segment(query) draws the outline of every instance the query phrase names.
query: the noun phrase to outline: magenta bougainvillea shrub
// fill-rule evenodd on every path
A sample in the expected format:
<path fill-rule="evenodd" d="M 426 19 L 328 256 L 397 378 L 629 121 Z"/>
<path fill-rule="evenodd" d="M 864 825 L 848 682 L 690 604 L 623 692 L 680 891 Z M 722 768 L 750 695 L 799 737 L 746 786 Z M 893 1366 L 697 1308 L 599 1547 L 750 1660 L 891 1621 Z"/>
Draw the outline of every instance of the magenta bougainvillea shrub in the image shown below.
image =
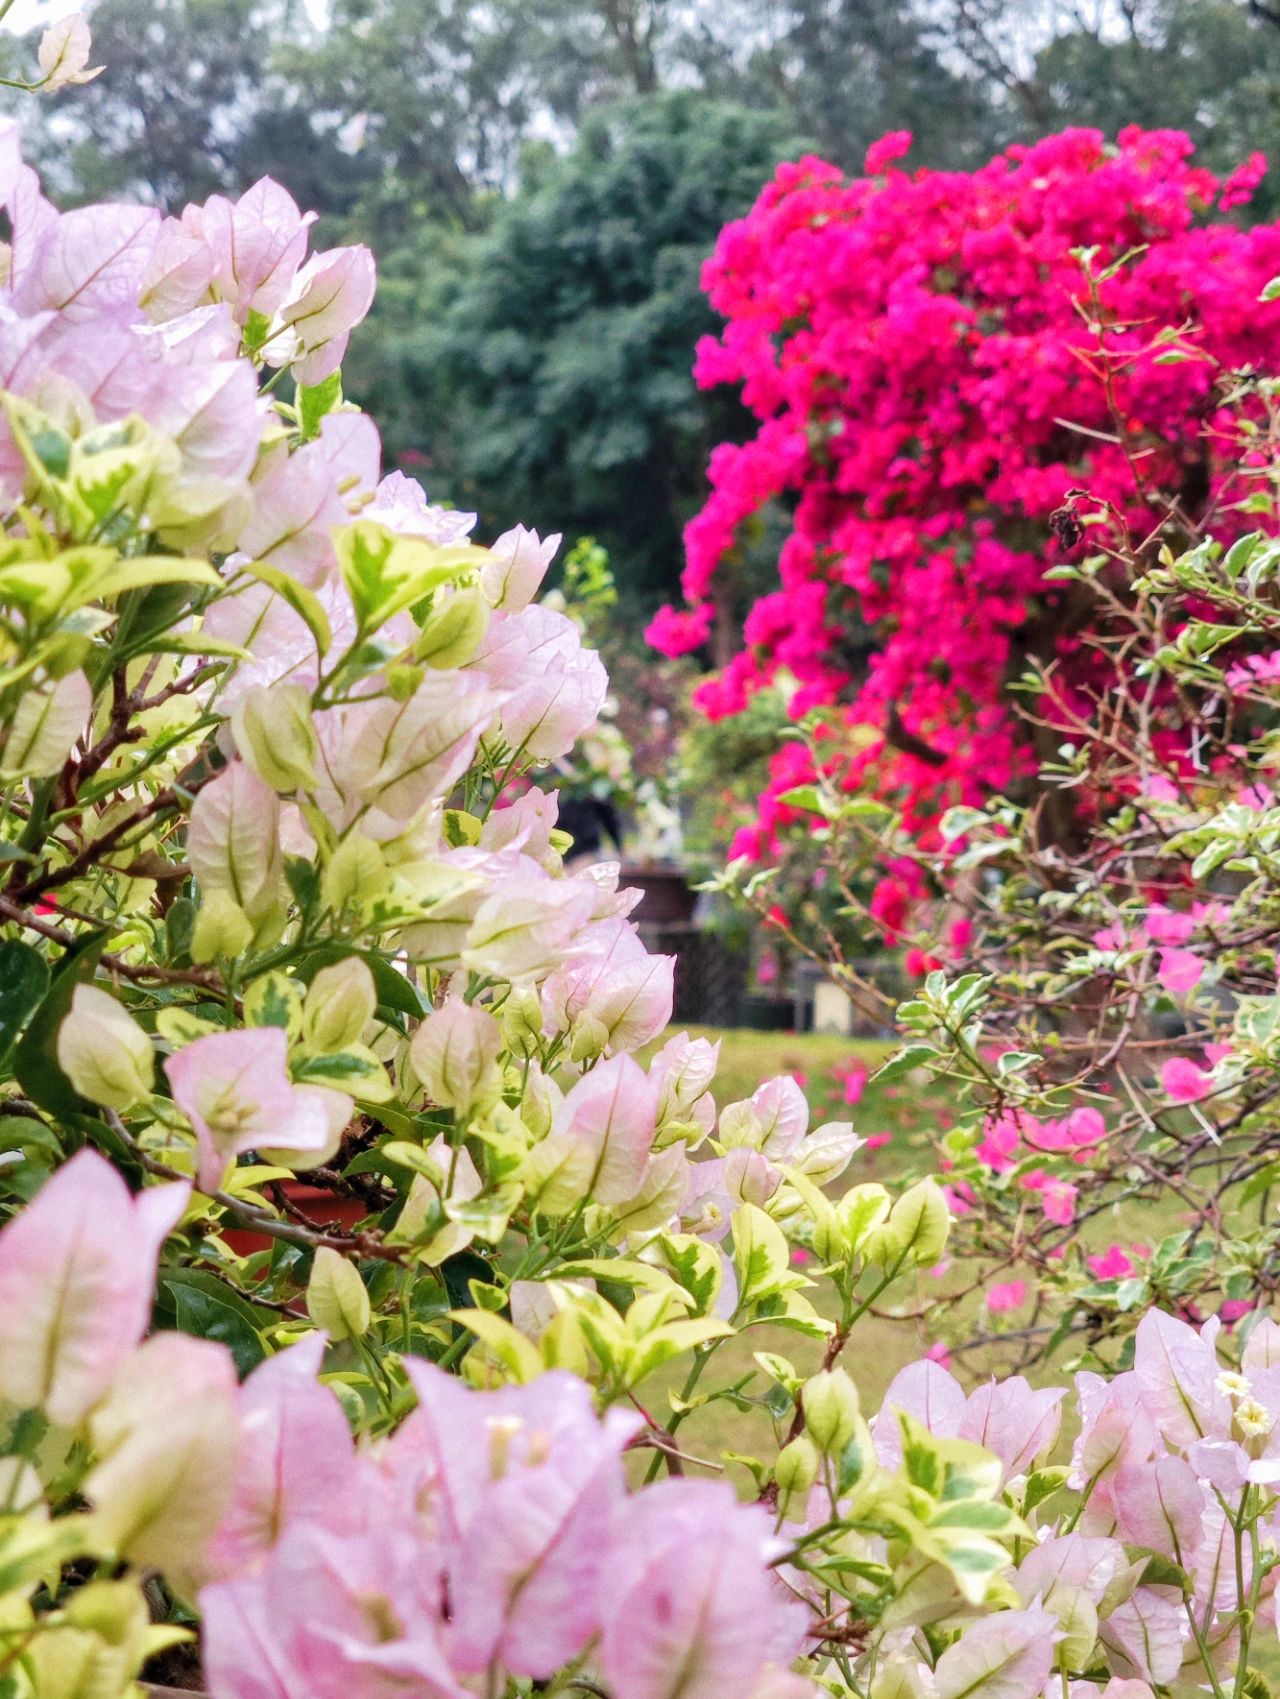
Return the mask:
<path fill-rule="evenodd" d="M 953 1219 L 951 1283 L 939 1291 L 958 1305 L 949 1325 L 935 1307 L 933 1328 L 969 1352 L 979 1339 L 1022 1364 L 1075 1351 L 1092 1361 L 1121 1362 L 1149 1305 L 1165 1306 L 1194 1321 L 1214 1319 L 1242 1341 L 1269 1313 L 1280 1279 L 1280 1234 L 1274 1204 L 1280 1154 L 1274 1106 L 1280 1086 L 1280 879 L 1277 751 L 1280 740 L 1280 618 L 1277 614 L 1277 383 L 1260 377 L 1243 386 L 1258 412 L 1240 462 L 1240 520 L 1265 523 L 1227 545 L 1201 535 L 1180 553 L 1133 539 L 1114 512 L 1076 498 L 1089 546 L 1077 565 L 1055 568 L 1056 580 L 1090 594 L 1102 616 L 1090 633 L 1088 679 L 1048 662 L 1028 678 L 1037 701 L 1051 703 L 1058 741 L 1031 802 L 1002 797 L 946 810 L 930 845 L 900 808 L 844 792 L 828 778 L 791 793 L 810 825 L 818 871 L 844 909 L 838 928 L 802 939 L 759 875 L 742 887 L 750 904 L 848 990 L 895 1021 L 906 1044 L 888 1066 L 905 1090 L 945 1084 L 955 1116 L 928 1154 L 943 1167 Z M 850 925 L 890 931 L 916 979 L 898 1007 L 842 951 Z M 1045 830 L 1044 815 L 1061 799 L 1076 811 L 1073 839 Z M 868 902 L 859 894 L 888 863 Z"/>
<path fill-rule="evenodd" d="M 1212 515 L 1220 538 L 1240 529 L 1231 507 L 1238 490 L 1233 371 L 1280 369 L 1280 304 L 1258 307 L 1261 289 L 1280 269 L 1280 227 L 1242 228 L 1222 215 L 1247 200 L 1265 165 L 1257 154 L 1223 183 L 1194 163 L 1190 141 L 1175 132 L 1124 131 L 1114 143 L 1083 129 L 1010 150 L 974 174 L 908 170 L 908 135 L 886 136 L 855 180 L 814 158 L 783 166 L 747 217 L 725 228 L 703 281 L 727 328 L 698 349 L 698 382 L 737 385 L 759 428 L 745 445 L 721 444 L 710 463 L 711 496 L 686 531 L 685 609 L 663 609 L 650 628 L 651 642 L 675 655 L 707 639 L 720 574 L 755 514 L 780 499 L 792 514 L 774 589 L 747 614 L 742 652 L 696 696 L 706 714 L 733 715 L 765 680 L 786 676 L 794 716 L 825 710 L 820 761 L 845 784 L 901 800 L 922 832 L 950 802 L 974 802 L 1035 771 L 1027 727 L 1011 714 L 1006 690 L 1028 655 L 1088 667 L 1081 631 L 1089 616 L 1045 579 L 1049 569 L 1079 552 L 1072 491 L 1113 507 L 1140 534 Z M 733 851 L 767 861 L 796 814 L 783 799 L 813 771 L 794 744 L 778 755 L 772 782 Z"/>
<path fill-rule="evenodd" d="M 1002 1349 L 1021 1364 L 1067 1351 L 1115 1367 L 1152 1303 L 1249 1335 L 1276 1292 L 1276 833 L 1277 240 L 1275 227 L 1244 230 L 1222 219 L 1258 179 L 1259 157 L 1222 185 L 1193 166 L 1184 137 L 1123 133 L 1114 147 L 1077 132 L 1010 153 L 971 177 L 906 173 L 892 137 L 853 185 L 812 161 L 784 169 L 750 218 L 727 230 L 708 276 L 730 324 L 700 358 L 704 378 L 736 380 L 763 423 L 752 443 L 720 449 L 709 504 L 689 530 L 689 612 L 658 621 L 660 640 L 696 639 L 722 563 L 760 505 L 782 494 L 795 502 L 778 592 L 749 616 L 747 650 L 702 692 L 709 713 L 734 712 L 763 680 L 787 679 L 797 734 L 776 755 L 772 782 L 724 880 L 793 951 L 806 952 L 880 1024 L 896 1021 L 907 1043 L 891 1066 L 908 1090 L 932 1076 L 955 1095 L 957 1120 L 928 1155 L 945 1169 L 956 1256 L 938 1296 L 952 1298 L 951 1344 Z M 902 1003 L 857 960 L 877 944 L 891 947 L 914 993 Z M 851 646 L 868 640 L 866 676 L 853 669 Z"/>

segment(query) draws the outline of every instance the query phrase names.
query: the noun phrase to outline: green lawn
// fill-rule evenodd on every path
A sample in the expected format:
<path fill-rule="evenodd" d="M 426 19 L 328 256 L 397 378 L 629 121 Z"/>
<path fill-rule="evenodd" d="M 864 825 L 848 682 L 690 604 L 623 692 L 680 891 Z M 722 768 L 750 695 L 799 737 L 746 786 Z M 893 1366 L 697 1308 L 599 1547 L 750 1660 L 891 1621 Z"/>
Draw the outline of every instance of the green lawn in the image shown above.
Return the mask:
<path fill-rule="evenodd" d="M 892 1043 L 844 1038 L 832 1035 L 719 1029 L 708 1027 L 672 1028 L 641 1054 L 646 1057 L 676 1031 L 689 1031 L 690 1035 L 720 1042 L 721 1049 L 714 1089 L 718 1104 L 750 1096 L 761 1081 L 782 1072 L 805 1076 L 806 1090 L 815 1109 L 821 1108 L 826 1088 L 833 1088 L 832 1069 L 857 1061 L 874 1071 L 896 1048 Z"/>
<path fill-rule="evenodd" d="M 859 1063 L 872 1074 L 894 1050 L 893 1044 L 821 1035 L 689 1028 L 692 1035 L 722 1041 L 714 1092 L 718 1106 L 749 1096 L 762 1080 L 783 1072 L 800 1078 L 812 1109 L 812 1126 L 831 1119 L 847 1119 L 877 1147 L 860 1151 L 837 1187 L 868 1179 L 890 1184 L 906 1170 L 930 1170 L 929 1149 L 950 1120 L 944 1100 L 911 1077 L 885 1088 L 868 1083 L 855 1106 L 845 1102 L 843 1081 L 836 1073 Z M 929 1343 L 924 1322 L 867 1317 L 859 1324 L 842 1361 L 859 1386 L 867 1408 L 874 1411 L 893 1375 Z M 704 1385 L 717 1388 L 756 1373 L 746 1392 L 759 1396 L 769 1383 L 754 1361 L 755 1352 L 773 1352 L 788 1358 L 803 1374 L 819 1366 L 822 1343 L 776 1327 L 751 1329 L 718 1347 L 704 1375 Z M 680 1446 L 693 1456 L 715 1457 L 723 1450 L 765 1456 L 772 1454 L 771 1419 L 763 1409 L 741 1409 L 719 1400 L 691 1414 L 680 1429 Z M 688 1362 L 672 1373 L 656 1376 L 642 1396 L 656 1421 L 667 1422 Z M 928 1310 L 930 1277 L 920 1276 L 915 1297 L 904 1287 L 895 1295 L 901 1308 Z M 641 1059 L 660 1046 L 659 1039 Z"/>
<path fill-rule="evenodd" d="M 902 1181 L 937 1171 L 935 1147 L 955 1116 L 946 1096 L 919 1072 L 883 1088 L 869 1083 L 856 1104 L 845 1103 L 839 1072 L 860 1061 L 872 1073 L 894 1050 L 892 1044 L 810 1035 L 692 1028 L 693 1034 L 721 1040 L 721 1057 L 714 1088 L 718 1106 L 748 1096 L 762 1080 L 783 1071 L 801 1078 L 812 1108 L 814 1126 L 827 1119 L 849 1119 L 870 1145 L 859 1151 L 833 1191 L 860 1181 L 877 1180 L 894 1189 Z M 924 1271 L 889 1294 L 896 1315 L 869 1315 L 859 1322 L 841 1360 L 858 1385 L 866 1408 L 874 1412 L 894 1374 L 938 1339 L 930 1324 L 948 1284 L 954 1285 L 962 1271 L 955 1269 L 940 1281 Z M 719 1388 L 756 1372 L 745 1392 L 758 1397 L 769 1385 L 753 1354 L 768 1351 L 787 1357 L 803 1375 L 818 1365 L 822 1344 L 797 1334 L 764 1327 L 747 1331 L 717 1347 L 703 1378 L 706 1385 Z M 770 1416 L 761 1408 L 740 1409 L 723 1400 L 694 1411 L 680 1428 L 680 1443 L 691 1455 L 713 1457 L 723 1450 L 768 1456 Z M 1088 1247 L 1100 1249 L 1113 1240 L 1153 1243 L 1182 1223 L 1174 1200 L 1157 1205 L 1138 1201 L 1089 1221 L 1081 1236 Z M 647 1406 L 657 1420 L 667 1422 L 688 1363 L 643 1389 Z M 988 1372 L 1009 1372 L 997 1349 L 967 1354 L 958 1370 L 965 1381 Z M 1060 1381 L 1071 1366 L 1063 1359 L 1027 1370 L 1033 1380 Z M 987 1326 L 977 1297 L 965 1300 L 964 1313 Z M 820 1285 L 812 1295 L 821 1310 L 825 1296 Z"/>
<path fill-rule="evenodd" d="M 855 1106 L 845 1100 L 843 1082 L 835 1072 L 860 1064 L 870 1076 L 898 1048 L 894 1043 L 834 1036 L 691 1027 L 675 1029 L 721 1043 L 720 1058 L 713 1089 L 718 1107 L 748 1097 L 762 1081 L 784 1072 L 799 1077 L 810 1102 L 813 1126 L 832 1119 L 851 1120 L 860 1135 L 874 1141 L 876 1148 L 862 1151 L 855 1159 L 853 1178 L 888 1181 L 907 1168 L 927 1164 L 926 1151 L 951 1121 L 943 1095 L 922 1087 L 919 1074 L 883 1088 L 869 1082 Z M 644 1063 L 670 1034 L 665 1034 L 639 1054 Z"/>

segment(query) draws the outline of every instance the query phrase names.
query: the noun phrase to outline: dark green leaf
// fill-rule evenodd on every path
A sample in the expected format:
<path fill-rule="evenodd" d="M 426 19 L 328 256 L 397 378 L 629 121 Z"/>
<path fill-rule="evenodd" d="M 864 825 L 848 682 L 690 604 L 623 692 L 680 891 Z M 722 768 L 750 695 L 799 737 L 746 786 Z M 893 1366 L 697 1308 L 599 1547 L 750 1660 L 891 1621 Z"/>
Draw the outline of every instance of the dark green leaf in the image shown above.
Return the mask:
<path fill-rule="evenodd" d="M 0 1065 L 8 1060 L 23 1026 L 47 993 L 49 985 L 49 970 L 43 958 L 33 947 L 15 940 L 0 942 Z"/>
<path fill-rule="evenodd" d="M 393 1104 L 375 1104 L 359 1100 L 360 1111 L 369 1119 L 377 1122 L 400 1139 L 413 1139 L 420 1136 L 417 1118 L 409 1112 Z"/>
<path fill-rule="evenodd" d="M 381 1148 L 375 1147 L 356 1156 L 343 1170 L 344 1175 L 349 1177 L 372 1173 L 384 1175 L 400 1182 L 405 1178 L 405 1168 L 383 1154 Z"/>
<path fill-rule="evenodd" d="M 840 1458 L 838 1474 L 838 1492 L 842 1495 L 851 1490 L 861 1477 L 865 1467 L 865 1461 L 860 1448 L 855 1440 L 849 1440 Z"/>
<path fill-rule="evenodd" d="M 0 1191 L 6 1195 L 16 1197 L 24 1203 L 31 1202 L 51 1175 L 51 1164 L 47 1161 L 33 1160 L 22 1158 L 8 1164 L 0 1163 Z"/>
<path fill-rule="evenodd" d="M 1240 1195 L 1240 1206 L 1243 1207 L 1261 1196 L 1280 1181 L 1280 1162 L 1271 1162 L 1266 1165 L 1247 1182 Z"/>
<path fill-rule="evenodd" d="M 762 1400 L 766 1408 L 777 1421 L 791 1413 L 795 1402 L 783 1386 L 772 1384 L 765 1393 Z"/>
<path fill-rule="evenodd" d="M 5 1115 L 0 1118 L 0 1150 L 47 1151 L 56 1161 L 60 1161 L 64 1153 L 63 1145 L 54 1129 L 42 1121 L 29 1116 Z"/>
<path fill-rule="evenodd" d="M 173 1295 L 178 1329 L 186 1333 L 223 1344 L 230 1350 L 241 1379 L 266 1358 L 266 1354 L 257 1329 L 240 1309 L 222 1297 L 185 1282 L 166 1281 L 165 1285 Z"/>
<path fill-rule="evenodd" d="M 172 903 L 165 917 L 166 952 L 173 966 L 186 966 L 190 960 L 190 947 L 196 916 L 195 904 L 190 898 L 180 897 Z"/>
<path fill-rule="evenodd" d="M 72 447 L 71 437 L 51 426 L 34 432 L 30 439 L 31 447 L 43 468 L 53 477 L 59 479 L 65 478 L 69 470 Z"/>
<path fill-rule="evenodd" d="M 76 1093 L 58 1065 L 55 1050 L 57 1028 L 68 1011 L 76 985 L 92 978 L 106 944 L 108 934 L 100 932 L 84 936 L 71 948 L 55 970 L 50 987 L 27 1026 L 15 1052 L 13 1073 L 22 1089 L 32 1101 L 58 1118 L 94 1112 L 93 1107 Z"/>
<path fill-rule="evenodd" d="M 345 943 L 334 941 L 311 950 L 296 966 L 297 976 L 308 985 L 320 968 L 356 955 L 371 969 L 379 1004 L 420 1019 L 425 1011 L 421 997 L 410 981 L 375 952 L 354 951 Z"/>
<path fill-rule="evenodd" d="M 930 1045 L 911 1045 L 892 1058 L 871 1077 L 874 1084 L 887 1084 L 923 1065 L 936 1057 L 936 1052 Z"/>
<path fill-rule="evenodd" d="M 1190 1575 L 1171 1559 L 1159 1554 L 1153 1554 L 1148 1557 L 1145 1569 L 1141 1577 L 1141 1584 L 1171 1586 L 1188 1595 L 1193 1591 L 1194 1583 Z"/>
<path fill-rule="evenodd" d="M 301 909 L 306 913 L 314 907 L 319 888 L 319 875 L 313 864 L 300 857 L 287 857 L 285 863 L 285 874 L 291 890 Z"/>
<path fill-rule="evenodd" d="M 485 1260 L 469 1250 L 465 1250 L 445 1260 L 436 1271 L 444 1283 L 451 1304 L 456 1308 L 467 1308 L 471 1302 L 470 1286 L 472 1281 L 492 1284 L 495 1278 L 494 1271 Z"/>

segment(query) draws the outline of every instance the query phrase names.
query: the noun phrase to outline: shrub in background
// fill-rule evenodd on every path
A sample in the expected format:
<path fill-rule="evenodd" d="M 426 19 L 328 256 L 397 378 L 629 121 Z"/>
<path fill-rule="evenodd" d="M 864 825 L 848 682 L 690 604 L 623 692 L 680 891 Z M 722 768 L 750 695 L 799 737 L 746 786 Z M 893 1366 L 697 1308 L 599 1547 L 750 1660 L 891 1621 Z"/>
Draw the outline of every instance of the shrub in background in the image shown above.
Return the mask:
<path fill-rule="evenodd" d="M 1055 567 L 1053 577 L 1089 597 L 1098 615 L 1081 644 L 1089 669 L 1048 662 L 1023 678 L 1023 713 L 1062 740 L 1041 770 L 1039 797 L 948 809 L 931 848 L 902 812 L 825 780 L 790 793 L 808 816 L 821 875 L 846 901 L 838 926 L 788 933 L 861 998 L 877 997 L 841 953 L 849 934 L 890 930 L 921 983 L 896 1016 L 906 1042 L 890 1072 L 930 1071 L 958 1097 L 962 1113 L 941 1144 L 962 1249 L 965 1293 L 986 1292 L 985 1324 L 1025 1362 L 1068 1350 L 1109 1371 L 1126 1364 L 1133 1331 L 1151 1303 L 1194 1320 L 1217 1316 L 1245 1341 L 1273 1301 L 1280 1254 L 1273 1199 L 1280 1168 L 1275 1129 L 1280 810 L 1275 785 L 1280 698 L 1275 382 L 1242 379 L 1240 496 L 1230 521 L 1264 523 L 1226 546 L 1205 535 L 1179 553 L 1129 530 L 1112 506 L 1078 495 L 1079 563 Z M 1073 840 L 1046 829 L 1046 819 L 1064 799 L 1078 822 Z M 749 900 L 765 913 L 773 885 L 757 876 Z M 955 1338 L 972 1332 L 970 1309 Z"/>
<path fill-rule="evenodd" d="M 1006 152 L 975 173 L 904 170 L 907 134 L 888 135 L 869 152 L 866 177 L 849 180 L 816 158 L 782 166 L 748 217 L 726 227 L 703 281 L 727 328 L 698 349 L 699 382 L 736 385 L 759 423 L 753 440 L 714 451 L 709 500 L 686 530 L 685 610 L 664 609 L 650 628 L 651 641 L 669 655 L 696 648 L 709 637 L 717 590 L 756 514 L 779 499 L 794 507 L 778 566 L 780 584 L 749 611 L 741 653 L 698 693 L 711 717 L 740 713 L 749 695 L 782 668 L 798 679 L 792 717 L 823 710 L 822 764 L 848 790 L 870 791 L 902 804 L 918 832 L 928 832 L 949 803 L 973 803 L 1034 774 L 1038 750 L 1009 707 L 1009 687 L 1029 658 L 1059 659 L 1070 674 L 1089 659 L 1079 636 L 1096 611 L 1045 575 L 1071 552 L 1073 489 L 1112 506 L 1140 538 L 1173 520 L 1187 532 L 1206 527 L 1227 541 L 1242 528 L 1233 506 L 1241 492 L 1230 375 L 1244 366 L 1270 373 L 1280 362 L 1280 307 L 1257 299 L 1280 265 L 1280 228 L 1243 229 L 1215 215 L 1246 202 L 1265 165 L 1257 154 L 1224 182 L 1194 165 L 1186 136 L 1127 129 L 1112 146 L 1097 131 L 1075 130 Z M 798 782 L 794 750 L 785 753 L 734 851 L 765 863 L 797 817 L 786 795 Z"/>

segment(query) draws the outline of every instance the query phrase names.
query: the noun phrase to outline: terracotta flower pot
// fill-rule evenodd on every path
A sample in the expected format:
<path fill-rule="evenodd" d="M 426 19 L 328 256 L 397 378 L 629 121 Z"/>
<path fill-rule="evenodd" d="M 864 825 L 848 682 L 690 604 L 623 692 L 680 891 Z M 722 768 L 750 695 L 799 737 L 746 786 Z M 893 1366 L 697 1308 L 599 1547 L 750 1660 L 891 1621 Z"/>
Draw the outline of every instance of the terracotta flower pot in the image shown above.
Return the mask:
<path fill-rule="evenodd" d="M 350 1230 L 369 1213 L 360 1200 L 341 1196 L 323 1188 L 308 1183 L 303 1179 L 282 1182 L 282 1190 L 289 1201 L 308 1223 L 319 1227 L 335 1225 L 344 1230 Z M 236 1227 L 225 1231 L 224 1238 L 238 1255 L 248 1255 L 269 1248 L 272 1242 L 270 1236 L 248 1229 Z"/>

